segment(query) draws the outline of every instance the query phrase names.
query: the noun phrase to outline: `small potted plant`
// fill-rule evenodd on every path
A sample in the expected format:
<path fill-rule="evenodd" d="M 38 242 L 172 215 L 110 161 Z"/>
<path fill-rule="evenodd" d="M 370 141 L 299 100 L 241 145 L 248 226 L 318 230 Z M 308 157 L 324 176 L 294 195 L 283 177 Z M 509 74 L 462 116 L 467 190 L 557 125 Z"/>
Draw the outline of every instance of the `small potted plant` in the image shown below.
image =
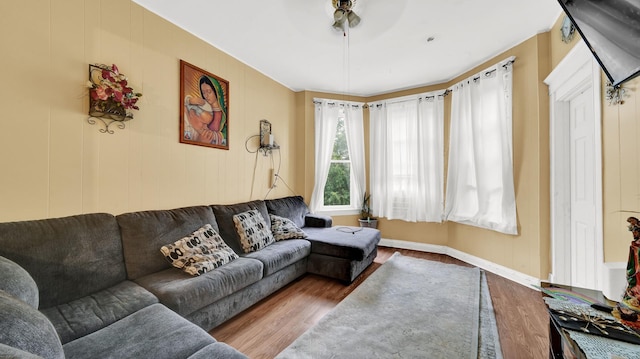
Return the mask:
<path fill-rule="evenodd" d="M 373 217 L 371 213 L 371 209 L 369 203 L 370 195 L 365 192 L 363 196 L 363 200 L 361 210 L 359 222 L 361 227 L 377 228 L 377 218 Z"/>

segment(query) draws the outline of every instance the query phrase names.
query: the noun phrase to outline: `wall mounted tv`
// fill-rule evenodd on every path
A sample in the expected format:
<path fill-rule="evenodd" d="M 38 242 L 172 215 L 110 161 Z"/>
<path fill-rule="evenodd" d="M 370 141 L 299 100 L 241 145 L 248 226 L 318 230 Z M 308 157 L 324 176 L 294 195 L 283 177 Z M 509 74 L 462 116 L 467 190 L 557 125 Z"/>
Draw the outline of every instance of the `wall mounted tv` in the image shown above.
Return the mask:
<path fill-rule="evenodd" d="M 640 75 L 640 0 L 558 0 L 563 9 L 568 16 L 599 63 L 611 83 L 615 87 L 628 80 Z"/>

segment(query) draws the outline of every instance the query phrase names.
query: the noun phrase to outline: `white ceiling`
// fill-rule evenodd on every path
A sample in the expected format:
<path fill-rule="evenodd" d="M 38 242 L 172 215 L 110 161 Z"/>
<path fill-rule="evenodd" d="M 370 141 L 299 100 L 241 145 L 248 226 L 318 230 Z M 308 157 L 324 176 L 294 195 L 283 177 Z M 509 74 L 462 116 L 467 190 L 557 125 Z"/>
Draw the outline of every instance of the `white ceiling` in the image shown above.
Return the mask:
<path fill-rule="evenodd" d="M 305 90 L 366 96 L 446 82 L 538 33 L 548 31 L 563 11 L 556 0 L 357 0 L 353 9 L 363 19 L 358 26 L 349 30 L 347 37 L 332 28 L 334 10 L 330 0 L 132 0 L 287 87 L 295 91 Z M 216 73 L 216 69 L 207 68 L 211 73 Z M 436 39 L 428 42 L 429 36 Z"/>

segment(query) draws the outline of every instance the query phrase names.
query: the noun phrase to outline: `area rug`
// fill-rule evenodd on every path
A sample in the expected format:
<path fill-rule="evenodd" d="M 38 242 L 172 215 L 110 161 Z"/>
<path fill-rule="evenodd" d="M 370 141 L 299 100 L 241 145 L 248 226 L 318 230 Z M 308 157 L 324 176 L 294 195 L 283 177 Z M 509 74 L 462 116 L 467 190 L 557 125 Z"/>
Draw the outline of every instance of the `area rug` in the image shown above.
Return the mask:
<path fill-rule="evenodd" d="M 314 326 L 297 339 L 275 358 L 281 359 L 366 358 L 484 358 L 502 358 L 493 309 L 484 273 L 479 269 L 403 256 L 397 252 Z"/>

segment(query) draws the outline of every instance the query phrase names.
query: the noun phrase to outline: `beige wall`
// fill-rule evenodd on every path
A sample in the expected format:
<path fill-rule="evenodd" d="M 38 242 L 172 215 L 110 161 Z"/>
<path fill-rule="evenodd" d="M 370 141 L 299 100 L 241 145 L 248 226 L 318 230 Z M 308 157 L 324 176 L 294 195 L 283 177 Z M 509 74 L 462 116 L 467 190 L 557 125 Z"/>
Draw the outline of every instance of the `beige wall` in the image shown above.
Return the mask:
<path fill-rule="evenodd" d="M 555 68 L 560 62 L 569 52 L 581 39 L 579 32 L 575 31 L 573 39 L 568 43 L 563 42 L 561 36 L 561 28 L 563 20 L 565 15 L 561 14 L 549 32 L 551 41 L 550 42 L 550 52 L 551 69 Z"/>
<path fill-rule="evenodd" d="M 606 262 L 627 261 L 629 245 L 633 238 L 632 234 L 627 230 L 627 224 L 626 220 L 629 216 L 640 217 L 640 81 L 640 77 L 623 84 L 629 96 L 625 98 L 623 104 L 611 105 L 604 99 L 602 106 L 603 114 L 602 122 L 603 136 L 603 176 L 604 196 L 603 200 L 604 228 L 604 253 Z M 603 92 L 605 82 L 603 74 Z"/>
<path fill-rule="evenodd" d="M 216 203 L 227 203 L 262 198 L 268 193 L 270 167 L 277 167 L 281 158 L 280 175 L 294 191 L 300 183 L 296 166 L 302 159 L 297 157 L 303 147 L 302 129 L 296 122 L 296 94 L 290 90 L 128 0 L 29 0 L 0 3 L 0 36 L 2 85 L 0 91 L 0 221 L 32 219 L 101 211 L 117 214 L 130 211 Z M 228 80 L 230 84 L 229 119 L 230 151 L 179 143 L 179 59 L 184 60 Z M 86 86 L 89 63 L 117 64 L 135 90 L 143 92 L 140 107 L 124 130 L 116 129 L 113 135 L 98 132 L 100 126 L 87 124 L 88 99 Z M 246 151 L 245 140 L 258 133 L 260 119 L 271 120 L 276 140 L 282 147 L 272 158 Z M 276 197 L 292 194 L 282 182 L 268 197 Z M 255 151 L 258 141 L 252 137 L 248 143 L 249 151 Z"/>

